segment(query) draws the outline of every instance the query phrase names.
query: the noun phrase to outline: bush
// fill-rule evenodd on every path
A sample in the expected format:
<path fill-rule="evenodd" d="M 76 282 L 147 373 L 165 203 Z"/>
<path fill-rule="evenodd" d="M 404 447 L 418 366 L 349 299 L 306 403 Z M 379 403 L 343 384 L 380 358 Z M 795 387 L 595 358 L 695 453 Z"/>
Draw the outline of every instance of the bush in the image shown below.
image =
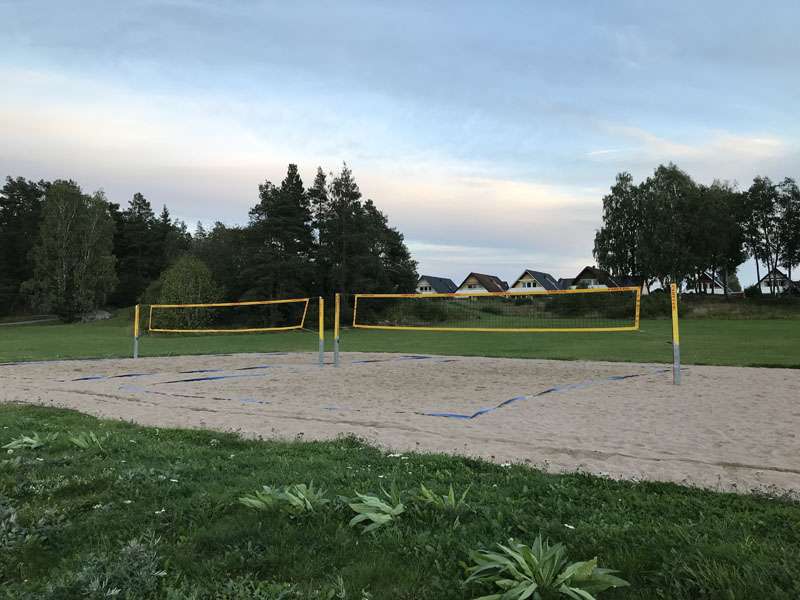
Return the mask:
<path fill-rule="evenodd" d="M 156 286 L 151 285 L 148 289 L 149 294 L 159 288 L 158 304 L 210 303 L 223 300 L 224 292 L 214 279 L 206 264 L 195 256 L 184 255 L 163 272 Z M 188 308 L 160 312 L 157 323 L 162 327 L 178 327 L 188 329 L 194 329 L 204 327 L 214 319 L 214 311 L 206 308 Z"/>
<path fill-rule="evenodd" d="M 763 292 L 758 284 L 753 284 L 745 289 L 744 293 L 746 298 L 758 298 L 762 296 Z"/>

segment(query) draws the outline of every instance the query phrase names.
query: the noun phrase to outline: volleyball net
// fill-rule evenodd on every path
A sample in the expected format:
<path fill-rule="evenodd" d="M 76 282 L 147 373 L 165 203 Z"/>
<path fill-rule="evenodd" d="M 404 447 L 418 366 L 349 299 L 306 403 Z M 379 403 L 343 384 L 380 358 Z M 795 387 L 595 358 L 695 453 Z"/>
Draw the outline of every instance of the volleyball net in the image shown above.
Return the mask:
<path fill-rule="evenodd" d="M 319 363 L 324 363 L 324 299 L 293 298 L 234 302 L 165 304 L 140 305 L 134 306 L 133 341 L 133 357 L 139 358 L 139 341 L 141 333 L 152 334 L 154 343 L 158 345 L 156 338 L 171 337 L 181 334 L 248 334 L 278 332 L 305 331 L 312 333 L 319 338 Z M 253 343 L 227 341 L 223 344 L 204 340 L 197 343 L 207 346 L 212 353 L 223 347 L 228 351 L 252 351 Z M 293 342 L 286 347 L 293 350 L 298 343 Z"/>
<path fill-rule="evenodd" d="M 311 298 L 286 299 L 238 302 L 216 303 L 158 304 L 150 305 L 146 329 L 150 333 L 249 333 L 279 331 L 285 331 L 304 328 Z"/>
<path fill-rule="evenodd" d="M 352 327 L 361 329 L 495 332 L 593 332 L 634 331 L 639 329 L 640 301 L 641 289 L 637 287 L 544 291 L 513 291 L 494 293 L 440 294 L 355 294 Z"/>

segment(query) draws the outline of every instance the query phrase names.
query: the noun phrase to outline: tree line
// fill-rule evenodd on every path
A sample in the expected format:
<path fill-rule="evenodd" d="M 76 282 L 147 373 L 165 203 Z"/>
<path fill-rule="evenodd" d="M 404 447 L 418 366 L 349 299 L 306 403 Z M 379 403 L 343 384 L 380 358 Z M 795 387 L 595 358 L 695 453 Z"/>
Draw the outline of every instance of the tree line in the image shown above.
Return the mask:
<path fill-rule="evenodd" d="M 107 199 L 102 191 L 87 195 L 74 180 L 38 181 L 8 177 L 0 192 L 0 315 L 29 309 L 56 314 L 67 322 L 102 306 L 129 306 L 138 302 L 179 302 L 321 296 L 331 297 L 335 292 L 413 292 L 417 281 L 416 266 L 401 235 L 370 198 L 364 200 L 351 170 L 345 164 L 337 175 L 318 169 L 312 185 L 306 189 L 295 164 L 290 164 L 285 178 L 277 185 L 268 180 L 258 186 L 258 201 L 250 210 L 247 225 L 229 226 L 217 221 L 208 231 L 199 222 L 193 235 L 182 221 L 173 220 L 166 205 L 157 216 L 147 198 L 136 192 L 125 209 Z"/>
<path fill-rule="evenodd" d="M 747 190 L 741 190 L 734 184 L 716 180 L 710 185 L 698 184 L 686 173 L 673 164 L 659 166 L 650 177 L 637 184 L 628 172 L 619 173 L 609 193 L 603 199 L 603 222 L 595 237 L 594 254 L 599 266 L 614 275 L 639 277 L 647 288 L 657 282 L 663 287 L 673 283 L 700 291 L 700 280 L 704 273 L 712 274 L 724 284 L 726 293 L 738 285 L 735 277 L 736 269 L 748 258 L 754 258 L 760 281 L 762 265 L 767 273 L 783 267 L 791 280 L 793 268 L 800 264 L 800 190 L 793 179 L 787 178 L 777 183 L 758 175 Z M 771 288 L 773 294 L 779 290 Z"/>

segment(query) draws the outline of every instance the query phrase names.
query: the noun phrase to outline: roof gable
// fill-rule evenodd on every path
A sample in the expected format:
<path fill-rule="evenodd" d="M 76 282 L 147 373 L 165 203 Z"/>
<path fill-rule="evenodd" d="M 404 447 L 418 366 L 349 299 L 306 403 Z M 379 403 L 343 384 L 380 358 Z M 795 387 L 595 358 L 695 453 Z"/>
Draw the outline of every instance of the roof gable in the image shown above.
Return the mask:
<path fill-rule="evenodd" d="M 456 291 L 457 287 L 455 283 L 451 279 L 426 275 L 422 275 L 418 281 L 418 286 L 420 281 L 425 280 L 433 289 L 436 293 L 452 293 Z"/>
<path fill-rule="evenodd" d="M 534 279 L 546 290 L 559 290 L 559 285 L 555 278 L 548 273 L 536 271 L 530 269 L 526 269 L 514 282 L 511 287 L 513 287 L 526 275 L 528 275 Z"/>
<path fill-rule="evenodd" d="M 598 268 L 590 266 L 586 266 L 576 275 L 572 282 L 572 285 L 578 285 L 581 279 L 593 279 L 598 281 L 599 283 L 610 286 L 617 286 L 617 284 L 608 272 Z"/>
<path fill-rule="evenodd" d="M 474 278 L 486 290 L 490 292 L 502 292 L 508 290 L 508 284 L 497 276 L 471 272 L 467 276 L 458 287 L 460 290 L 470 278 Z"/>
<path fill-rule="evenodd" d="M 788 276 L 778 269 L 777 268 L 771 270 L 764 275 L 756 284 L 759 285 L 763 282 L 769 277 L 775 275 L 779 276 L 783 280 L 788 281 Z"/>

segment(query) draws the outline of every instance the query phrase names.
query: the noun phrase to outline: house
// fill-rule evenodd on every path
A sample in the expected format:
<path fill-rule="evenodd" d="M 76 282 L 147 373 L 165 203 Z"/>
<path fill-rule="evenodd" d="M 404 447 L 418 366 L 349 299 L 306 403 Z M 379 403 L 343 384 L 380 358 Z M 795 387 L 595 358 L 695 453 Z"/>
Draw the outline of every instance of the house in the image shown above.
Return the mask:
<path fill-rule="evenodd" d="M 763 276 L 757 283 L 759 288 L 763 294 L 770 294 L 774 291 L 775 295 L 781 294 L 794 287 L 793 283 L 784 273 L 777 269 L 773 269 Z"/>
<path fill-rule="evenodd" d="M 689 288 L 686 292 L 691 293 L 697 290 L 698 293 L 709 294 L 716 295 L 714 294 L 725 295 L 725 285 L 719 278 L 719 277 L 710 271 L 704 271 L 698 279 L 696 288 L 694 289 Z"/>
<path fill-rule="evenodd" d="M 488 292 L 503 292 L 508 290 L 508 284 L 496 276 L 471 272 L 458 287 L 455 294 L 464 294 Z"/>
<path fill-rule="evenodd" d="M 641 279 L 637 277 L 627 276 L 612 276 L 607 272 L 601 269 L 594 267 L 586 266 L 573 279 L 567 289 L 605 288 L 626 287 L 641 287 L 642 283 Z"/>
<path fill-rule="evenodd" d="M 574 280 L 573 278 L 559 278 L 557 282 L 558 284 L 558 289 L 559 289 L 563 290 L 570 289 Z"/>
<path fill-rule="evenodd" d="M 419 279 L 416 288 L 416 293 L 419 294 L 446 293 L 454 293 L 458 287 L 456 285 L 451 279 L 426 275 L 422 275 Z"/>
<path fill-rule="evenodd" d="M 510 289 L 524 291 L 548 291 L 560 289 L 558 281 L 551 275 L 547 273 L 526 269 L 511 286 Z"/>

